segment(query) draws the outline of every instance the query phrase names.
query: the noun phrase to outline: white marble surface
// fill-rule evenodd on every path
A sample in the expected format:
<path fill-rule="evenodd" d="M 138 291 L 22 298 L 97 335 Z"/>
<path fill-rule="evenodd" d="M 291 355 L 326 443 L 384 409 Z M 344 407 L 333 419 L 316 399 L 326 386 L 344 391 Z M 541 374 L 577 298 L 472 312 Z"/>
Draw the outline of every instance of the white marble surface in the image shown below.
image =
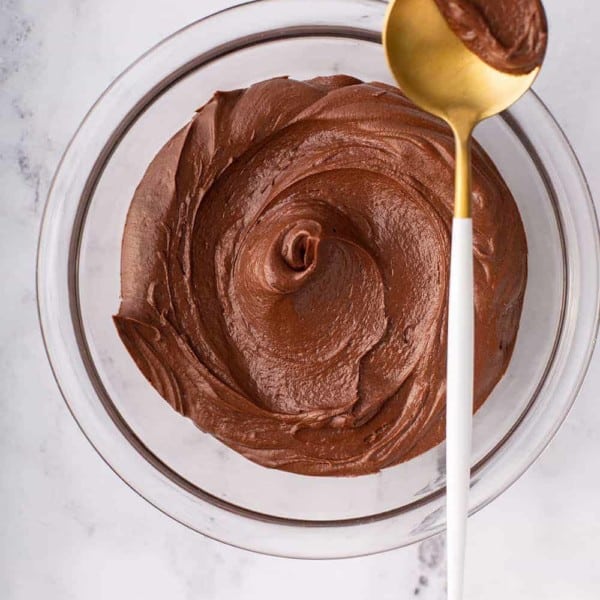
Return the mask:
<path fill-rule="evenodd" d="M 369 558 L 327 562 L 291 561 L 254 555 L 205 539 L 163 516 L 125 486 L 96 455 L 71 418 L 55 386 L 43 350 L 35 309 L 34 260 L 39 221 L 50 178 L 65 146 L 85 112 L 107 84 L 136 57 L 160 39 L 190 21 L 234 2 L 213 0 L 0 0 L 0 303 L 0 598 L 7 600 L 50 600 L 123 598 L 224 600 L 284 597 L 289 600 L 346 596 L 348 600 L 420 598 L 430 600 L 443 599 L 442 546 L 438 538 L 414 547 Z M 600 409 L 597 400 L 600 383 L 600 356 L 598 352 L 580 398 L 556 440 L 531 470 L 503 496 L 470 521 L 467 600 L 591 599 L 600 599 L 600 474 L 597 457 L 600 450 Z M 595 73 L 600 63 L 600 5 L 594 0 L 546 0 L 552 31 L 552 44 L 545 70 L 536 87 L 569 135 L 588 175 L 593 192 L 600 198 L 600 115 L 600 78 Z"/>

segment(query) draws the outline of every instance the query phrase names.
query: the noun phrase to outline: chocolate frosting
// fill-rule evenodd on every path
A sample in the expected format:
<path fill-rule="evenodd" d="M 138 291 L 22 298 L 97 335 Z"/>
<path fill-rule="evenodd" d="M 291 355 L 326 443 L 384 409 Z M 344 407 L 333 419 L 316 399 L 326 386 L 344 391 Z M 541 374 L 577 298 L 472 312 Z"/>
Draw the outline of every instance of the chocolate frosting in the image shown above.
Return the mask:
<path fill-rule="evenodd" d="M 444 438 L 446 315 L 453 194 L 453 140 L 447 126 L 413 106 L 398 90 L 379 83 L 365 84 L 344 75 L 301 82 L 283 78 L 261 82 L 245 90 L 218 93 L 156 155 L 135 193 L 126 222 L 122 251 L 122 302 L 115 322 L 121 337 L 141 371 L 172 407 L 246 457 L 263 465 L 311 475 L 355 475 L 372 472 L 416 456 Z M 473 176 L 476 328 L 475 405 L 479 407 L 505 371 L 515 342 L 526 280 L 526 241 L 518 211 L 507 187 L 485 153 L 475 143 Z"/>
<path fill-rule="evenodd" d="M 451 28 L 469 49 L 494 68 L 508 73 L 524 74 L 541 65 L 545 54 L 547 42 L 547 24 L 544 10 L 540 0 L 435 0 Z"/>

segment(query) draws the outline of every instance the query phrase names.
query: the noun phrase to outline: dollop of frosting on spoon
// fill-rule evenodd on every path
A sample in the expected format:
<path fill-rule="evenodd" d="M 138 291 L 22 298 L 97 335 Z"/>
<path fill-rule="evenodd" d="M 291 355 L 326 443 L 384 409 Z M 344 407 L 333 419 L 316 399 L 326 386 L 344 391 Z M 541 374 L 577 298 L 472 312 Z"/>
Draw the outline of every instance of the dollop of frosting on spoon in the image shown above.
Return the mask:
<path fill-rule="evenodd" d="M 546 50 L 548 34 L 547 23 L 541 0 L 435 0 L 440 10 L 451 28 L 469 49 L 490 65 L 498 70 L 514 74 L 526 74 L 542 64 Z"/>

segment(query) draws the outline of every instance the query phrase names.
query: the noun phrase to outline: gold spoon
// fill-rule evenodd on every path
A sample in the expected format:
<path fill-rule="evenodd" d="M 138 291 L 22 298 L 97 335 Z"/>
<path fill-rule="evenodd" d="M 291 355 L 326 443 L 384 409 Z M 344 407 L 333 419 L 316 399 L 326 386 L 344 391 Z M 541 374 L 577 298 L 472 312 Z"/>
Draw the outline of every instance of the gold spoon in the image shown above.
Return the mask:
<path fill-rule="evenodd" d="M 383 31 L 383 42 L 390 68 L 402 91 L 421 108 L 445 120 L 453 130 L 456 150 L 455 197 L 451 260 L 448 324 L 447 391 L 446 424 L 447 530 L 447 587 L 449 600 L 461 600 L 463 587 L 466 526 L 470 472 L 471 432 L 472 426 L 474 331 L 470 140 L 473 129 L 482 120 L 496 114 L 509 107 L 529 88 L 539 72 L 539 67 L 525 75 L 514 75 L 501 72 L 488 65 L 466 47 L 450 28 L 433 0 L 391 0 Z"/>

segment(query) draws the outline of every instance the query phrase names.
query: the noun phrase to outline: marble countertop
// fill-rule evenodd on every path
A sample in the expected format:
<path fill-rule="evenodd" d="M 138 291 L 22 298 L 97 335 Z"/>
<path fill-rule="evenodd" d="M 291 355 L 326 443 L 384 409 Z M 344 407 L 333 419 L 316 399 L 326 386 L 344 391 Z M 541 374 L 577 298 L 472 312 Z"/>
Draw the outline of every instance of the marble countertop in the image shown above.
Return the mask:
<path fill-rule="evenodd" d="M 39 223 L 49 182 L 67 142 L 90 105 L 117 74 L 154 43 L 189 22 L 234 2 L 221 0 L 0 0 L 0 270 L 2 315 L 0 325 L 0 597 L 6 600 L 50 600 L 127 598 L 229 600 L 281 597 L 291 600 L 345 596 L 347 600 L 418 598 L 440 600 L 444 597 L 443 540 L 435 538 L 409 548 L 367 558 L 326 562 L 285 560 L 261 556 L 228 547 L 198 535 L 164 516 L 135 494 L 109 470 L 82 435 L 65 407 L 48 367 L 37 323 L 34 285 L 35 253 Z M 600 409 L 597 400 L 600 383 L 600 355 L 597 351 L 586 383 L 563 429 L 538 462 L 504 495 L 470 520 L 467 600 L 497 600 L 563 599 L 596 600 L 600 597 L 600 571 L 597 558 L 600 545 L 600 473 L 596 464 L 600 446 Z M 535 87 L 563 126 L 581 160 L 596 198 L 600 198 L 600 115 L 600 78 L 591 75 L 600 63 L 600 5 L 594 0 L 545 0 L 553 34 L 546 66 Z"/>

